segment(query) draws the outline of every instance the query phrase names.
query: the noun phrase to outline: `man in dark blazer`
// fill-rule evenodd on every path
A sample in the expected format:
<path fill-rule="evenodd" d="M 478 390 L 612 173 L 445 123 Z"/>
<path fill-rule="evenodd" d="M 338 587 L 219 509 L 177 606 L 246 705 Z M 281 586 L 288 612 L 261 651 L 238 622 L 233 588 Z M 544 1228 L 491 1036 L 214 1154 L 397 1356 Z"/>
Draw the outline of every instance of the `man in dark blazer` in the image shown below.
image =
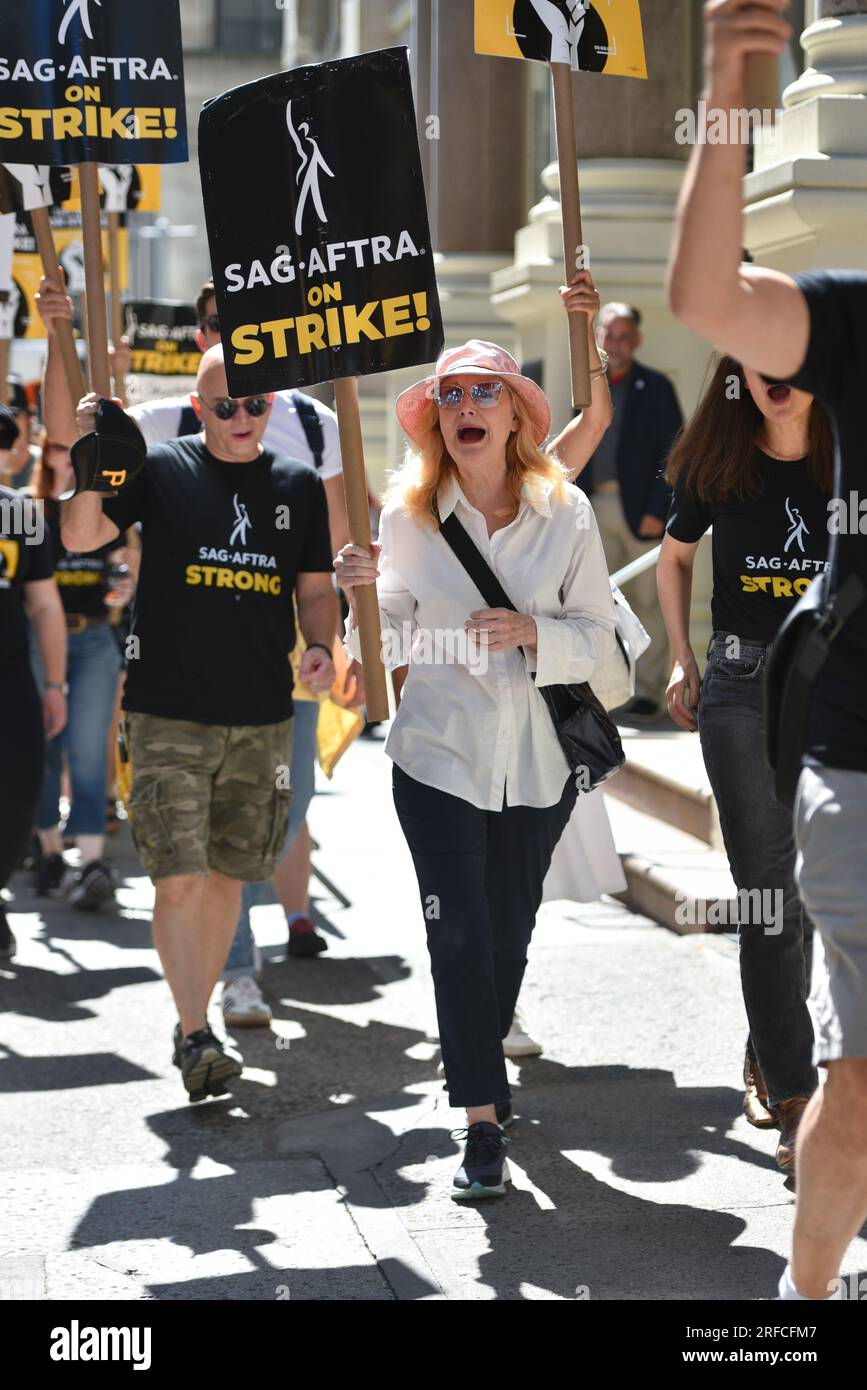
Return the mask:
<path fill-rule="evenodd" d="M 671 494 L 661 475 L 669 451 L 684 418 L 671 383 L 665 375 L 634 360 L 643 341 L 640 311 L 625 303 L 610 303 L 601 310 L 597 332 L 599 344 L 609 356 L 608 374 L 613 410 L 612 424 L 577 482 L 591 497 L 611 573 L 637 558 L 662 540 Z M 663 705 L 668 673 L 668 647 L 657 596 L 655 566 L 627 584 L 624 593 L 653 639 L 651 646 L 638 663 L 635 699 L 628 708 L 631 716 L 654 717 Z"/>

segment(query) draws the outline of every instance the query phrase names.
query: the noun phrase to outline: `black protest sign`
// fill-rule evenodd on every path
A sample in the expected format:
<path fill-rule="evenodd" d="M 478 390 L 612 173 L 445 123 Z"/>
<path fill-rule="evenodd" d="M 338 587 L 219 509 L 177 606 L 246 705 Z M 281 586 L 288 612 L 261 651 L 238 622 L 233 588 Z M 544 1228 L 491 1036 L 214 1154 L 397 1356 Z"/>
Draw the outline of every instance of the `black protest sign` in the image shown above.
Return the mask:
<path fill-rule="evenodd" d="M 72 169 L 62 166 L 34 165 L 11 163 L 0 165 L 0 214 L 28 212 L 41 207 L 62 207 L 70 201 L 73 188 Z"/>
<path fill-rule="evenodd" d="M 4 36 L 0 61 L 0 158 L 18 163 L 75 164 L 89 161 L 116 164 L 183 162 L 188 157 L 186 132 L 179 0 L 25 0 L 0 0 L 0 31 Z"/>
<path fill-rule="evenodd" d="M 443 337 L 406 49 L 396 48 L 285 72 L 233 90 L 205 104 L 199 121 L 199 155 L 206 217 L 229 388 L 234 397 L 409 367 L 432 361 L 442 348 Z M 263 174 L 248 174 L 256 158 Z"/>
<path fill-rule="evenodd" d="M 196 342 L 197 318 L 195 305 L 172 301 L 129 301 L 124 306 L 126 333 L 132 353 L 131 373 L 164 377 L 196 375 L 201 357 L 201 352 Z"/>

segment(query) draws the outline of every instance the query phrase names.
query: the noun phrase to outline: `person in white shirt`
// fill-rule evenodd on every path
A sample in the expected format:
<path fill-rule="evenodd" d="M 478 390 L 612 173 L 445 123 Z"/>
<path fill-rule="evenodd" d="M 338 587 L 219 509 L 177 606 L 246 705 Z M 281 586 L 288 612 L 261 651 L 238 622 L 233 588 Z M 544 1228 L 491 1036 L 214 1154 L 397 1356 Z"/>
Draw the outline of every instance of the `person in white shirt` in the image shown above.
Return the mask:
<path fill-rule="evenodd" d="M 507 1178 L 503 1126 L 512 1116 L 502 1043 L 511 1023 L 550 857 L 574 807 L 577 791 L 539 686 L 588 681 L 614 648 L 615 612 L 599 530 L 586 496 L 567 481 L 590 445 L 581 417 L 574 419 L 544 453 L 552 416 L 543 392 L 502 348 L 475 340 L 441 355 L 433 375 L 399 396 L 396 413 L 412 447 L 383 513 L 379 545 L 369 551 L 350 543 L 334 559 L 339 582 L 351 599 L 346 649 L 357 655 L 355 587 L 377 580 L 387 665 L 409 661 L 409 674 L 385 751 L 392 757 L 395 806 L 416 867 L 431 959 L 445 1075 L 451 1103 L 467 1109 L 467 1146 L 452 1192 L 458 1198 L 504 1195 Z M 438 528 L 454 512 L 519 611 L 489 609 Z M 604 373 L 594 349 L 590 367 Z"/>

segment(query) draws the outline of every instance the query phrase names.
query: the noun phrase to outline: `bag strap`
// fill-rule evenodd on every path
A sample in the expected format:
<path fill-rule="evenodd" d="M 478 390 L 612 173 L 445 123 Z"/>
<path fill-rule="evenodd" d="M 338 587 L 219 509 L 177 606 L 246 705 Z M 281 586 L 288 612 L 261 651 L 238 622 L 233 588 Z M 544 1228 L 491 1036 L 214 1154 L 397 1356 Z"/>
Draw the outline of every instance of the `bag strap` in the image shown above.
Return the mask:
<path fill-rule="evenodd" d="M 440 531 L 443 537 L 476 586 L 490 608 L 504 607 L 514 611 L 518 611 L 504 590 L 500 582 L 453 511 L 445 521 L 440 520 Z"/>
<path fill-rule="evenodd" d="M 307 442 L 312 454 L 317 471 L 322 468 L 325 444 L 324 433 L 319 415 L 311 399 L 298 390 L 294 390 L 291 394 L 291 399 L 301 422 Z"/>

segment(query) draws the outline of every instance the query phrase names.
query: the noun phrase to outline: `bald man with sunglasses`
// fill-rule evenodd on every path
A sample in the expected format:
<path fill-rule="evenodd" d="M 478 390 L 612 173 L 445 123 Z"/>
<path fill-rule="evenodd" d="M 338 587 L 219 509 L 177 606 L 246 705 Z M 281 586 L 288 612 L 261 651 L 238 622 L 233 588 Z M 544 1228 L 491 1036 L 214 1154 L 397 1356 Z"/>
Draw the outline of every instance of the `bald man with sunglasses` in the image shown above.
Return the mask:
<path fill-rule="evenodd" d="M 275 454 L 261 444 L 273 399 L 266 394 L 235 401 L 229 396 L 221 346 L 214 346 L 202 358 L 193 400 L 204 431 L 149 448 L 144 468 L 111 500 L 85 490 L 65 505 L 63 541 L 77 551 L 95 550 L 138 521 L 142 528 L 142 558 L 125 695 L 133 778 L 130 812 L 133 835 L 143 864 L 156 885 L 153 936 L 179 1013 L 174 1054 L 191 1101 L 226 1092 L 242 1068 L 207 1026 L 207 1006 L 229 950 L 238 917 L 242 883 L 269 879 L 287 834 L 292 734 L 292 673 L 288 657 L 295 644 L 293 592 L 306 645 L 300 677 L 313 692 L 330 690 L 335 675 L 331 654 L 338 623 L 325 492 L 315 470 Z M 99 398 L 90 394 L 78 406 L 78 433 L 92 431 Z"/>

